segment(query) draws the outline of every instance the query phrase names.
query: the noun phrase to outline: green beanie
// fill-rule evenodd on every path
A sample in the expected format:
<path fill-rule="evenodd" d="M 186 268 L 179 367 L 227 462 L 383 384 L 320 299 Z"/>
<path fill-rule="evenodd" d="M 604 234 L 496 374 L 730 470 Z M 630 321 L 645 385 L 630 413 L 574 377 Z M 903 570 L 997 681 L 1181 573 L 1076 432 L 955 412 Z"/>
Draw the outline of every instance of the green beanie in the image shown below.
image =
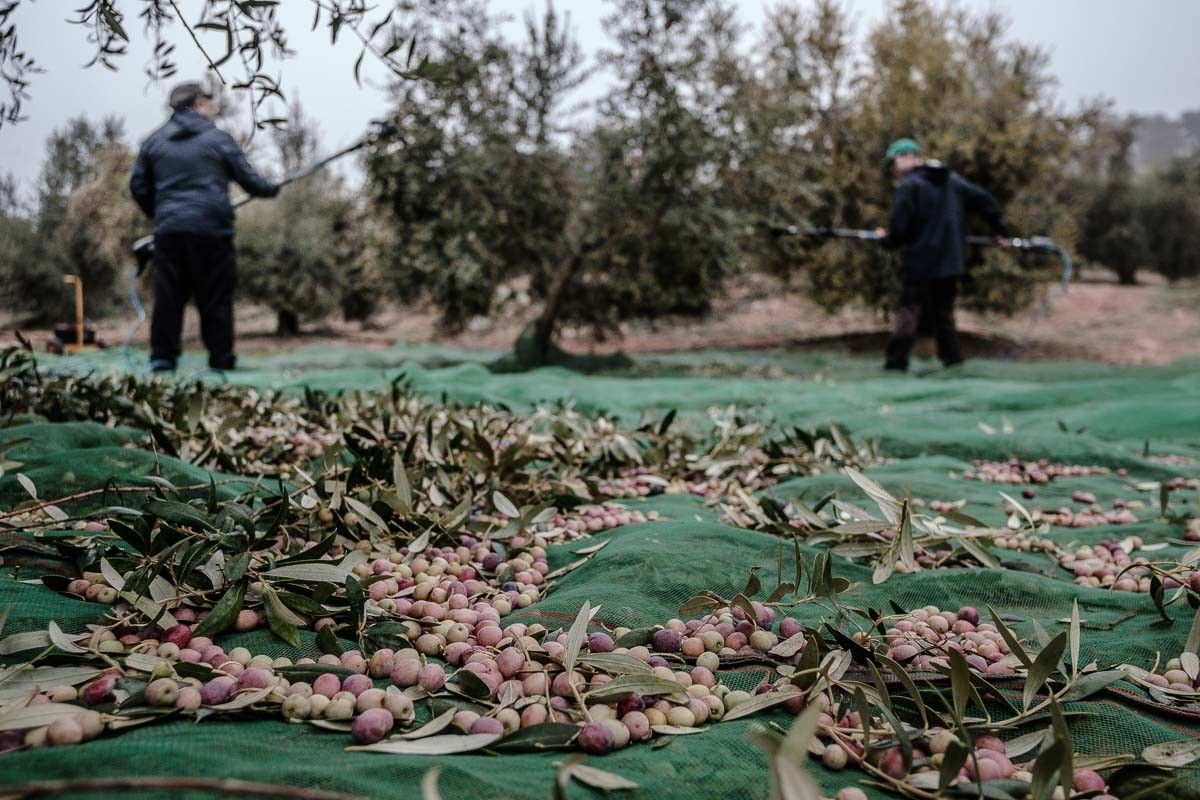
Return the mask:
<path fill-rule="evenodd" d="M 910 138 L 900 138 L 891 143 L 887 149 L 884 161 L 884 166 L 890 166 L 894 159 L 901 155 L 916 154 L 920 153 L 920 148 L 917 142 Z"/>

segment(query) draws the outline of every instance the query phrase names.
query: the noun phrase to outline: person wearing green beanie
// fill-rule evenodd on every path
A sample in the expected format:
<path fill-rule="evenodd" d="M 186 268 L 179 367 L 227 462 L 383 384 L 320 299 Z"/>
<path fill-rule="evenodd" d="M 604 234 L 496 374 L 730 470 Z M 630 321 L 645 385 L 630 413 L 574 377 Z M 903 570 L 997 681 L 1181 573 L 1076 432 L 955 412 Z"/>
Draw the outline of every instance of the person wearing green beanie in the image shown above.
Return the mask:
<path fill-rule="evenodd" d="M 924 159 L 916 139 L 900 137 L 887 148 L 883 163 L 895 187 L 888 229 L 877 229 L 883 247 L 900 251 L 902 286 L 894 317 L 894 329 L 886 346 L 885 369 L 907 371 L 911 352 L 919 332 L 930 331 L 935 338 L 939 359 L 948 367 L 963 360 L 953 313 L 960 279 L 964 275 L 967 234 L 967 213 L 977 213 L 985 219 L 1001 246 L 1007 246 L 1007 228 L 1001 208 L 992 194 L 957 174 L 940 162 Z"/>

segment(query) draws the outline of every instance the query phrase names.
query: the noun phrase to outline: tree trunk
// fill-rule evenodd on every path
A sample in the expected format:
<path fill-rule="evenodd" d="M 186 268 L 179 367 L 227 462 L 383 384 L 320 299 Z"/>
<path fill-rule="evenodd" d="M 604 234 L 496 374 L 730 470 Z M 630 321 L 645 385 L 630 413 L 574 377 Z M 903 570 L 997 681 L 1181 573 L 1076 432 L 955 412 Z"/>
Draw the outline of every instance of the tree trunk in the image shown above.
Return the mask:
<path fill-rule="evenodd" d="M 289 310 L 277 309 L 277 320 L 276 335 L 283 337 L 293 337 L 300 335 L 300 326 L 298 317 L 296 313 Z"/>
<path fill-rule="evenodd" d="M 557 280 L 547 294 L 545 305 L 539 317 L 527 326 L 518 338 L 514 349 L 518 362 L 522 369 L 530 369 L 548 365 L 553 347 L 553 336 L 556 330 L 563 300 L 584 262 L 584 249 L 574 255 L 569 262 L 563 265 Z"/>
<path fill-rule="evenodd" d="M 1117 272 L 1119 286 L 1120 285 L 1130 286 L 1138 284 L 1137 271 L 1137 267 L 1119 267 L 1114 270 Z"/>

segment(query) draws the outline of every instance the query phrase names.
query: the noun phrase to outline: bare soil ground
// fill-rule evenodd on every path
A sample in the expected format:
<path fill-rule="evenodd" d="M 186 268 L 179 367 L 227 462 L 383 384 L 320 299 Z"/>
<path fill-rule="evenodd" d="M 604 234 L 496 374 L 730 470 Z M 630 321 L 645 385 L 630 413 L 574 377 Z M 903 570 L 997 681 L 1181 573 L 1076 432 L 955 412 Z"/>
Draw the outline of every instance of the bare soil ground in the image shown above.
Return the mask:
<path fill-rule="evenodd" d="M 618 335 L 599 342 L 586 330 L 565 329 L 559 337 L 563 348 L 576 353 L 648 353 L 703 349 L 753 349 L 781 347 L 848 352 L 877 352 L 886 335 L 887 319 L 866 309 L 846 309 L 831 315 L 799 293 L 763 279 L 739 283 L 708 318 L 627 323 Z M 1024 358 L 1088 360 L 1133 364 L 1162 364 L 1200 354 L 1200 283 L 1168 285 L 1155 276 L 1145 276 L 1139 286 L 1118 286 L 1107 272 L 1086 270 L 1037 325 Z M 238 309 L 239 352 L 273 351 L 318 343 L 382 349 L 398 342 L 443 344 L 475 349 L 507 351 L 537 309 L 516 309 L 494 321 L 479 320 L 462 333 L 447 335 L 439 329 L 437 314 L 428 308 L 395 307 L 382 310 L 368 326 L 331 319 L 307 325 L 301 337 L 282 339 L 274 335 L 274 315 L 267 309 L 251 306 Z M 1023 334 L 1030 312 L 1008 318 L 959 312 L 959 323 L 968 355 L 997 355 Z M 122 343 L 130 321 L 114 317 L 97 323 L 99 337 L 111 345 Z M 201 348 L 197 319 L 190 311 L 185 324 L 185 347 Z M 0 318 L 0 344 L 15 340 L 11 322 Z M 49 339 L 49 331 L 24 331 L 38 345 Z M 144 346 L 149 332 L 145 324 L 134 341 Z"/>

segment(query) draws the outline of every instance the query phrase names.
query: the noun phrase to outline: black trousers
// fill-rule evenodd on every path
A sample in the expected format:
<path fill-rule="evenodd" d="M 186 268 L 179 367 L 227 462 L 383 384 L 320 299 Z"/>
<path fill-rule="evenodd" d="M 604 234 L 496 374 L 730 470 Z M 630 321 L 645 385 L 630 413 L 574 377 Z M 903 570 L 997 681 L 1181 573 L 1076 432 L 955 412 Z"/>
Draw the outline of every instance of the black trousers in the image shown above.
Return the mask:
<path fill-rule="evenodd" d="M 938 357 L 947 366 L 963 361 L 954 318 L 954 305 L 957 295 L 958 277 L 916 282 L 904 281 L 899 302 L 895 311 L 895 327 L 886 347 L 886 369 L 907 370 L 911 352 L 918 336 L 922 334 L 931 334 L 936 341 Z"/>
<path fill-rule="evenodd" d="M 235 366 L 233 300 L 236 281 L 236 262 L 233 238 L 229 236 L 211 236 L 192 234 L 157 234 L 155 238 L 154 304 L 151 328 L 151 359 L 174 365 L 180 354 L 183 316 L 189 300 L 194 300 L 200 314 L 202 339 L 209 354 L 209 366 L 215 369 L 231 369 Z"/>

